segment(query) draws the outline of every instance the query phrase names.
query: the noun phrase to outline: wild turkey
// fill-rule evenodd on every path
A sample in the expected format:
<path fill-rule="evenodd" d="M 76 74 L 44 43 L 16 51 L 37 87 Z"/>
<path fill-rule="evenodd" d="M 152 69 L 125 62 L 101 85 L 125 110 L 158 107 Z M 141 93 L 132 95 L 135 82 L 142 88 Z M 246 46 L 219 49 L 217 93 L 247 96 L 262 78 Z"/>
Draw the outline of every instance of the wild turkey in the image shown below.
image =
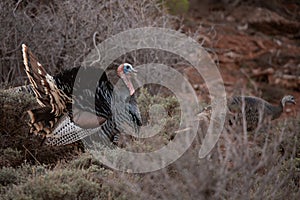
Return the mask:
<path fill-rule="evenodd" d="M 42 107 L 28 111 L 30 119 L 31 132 L 44 135 L 47 144 L 54 145 L 63 145 L 72 143 L 96 133 L 100 135 L 103 140 L 103 144 L 109 145 L 112 143 L 116 144 L 120 133 L 120 124 L 126 123 L 130 126 L 133 126 L 135 131 L 138 131 L 138 127 L 142 125 L 140 113 L 134 95 L 135 91 L 129 77 L 130 74 L 136 72 L 134 68 L 128 63 L 121 64 L 117 69 L 117 74 L 123 81 L 128 88 L 125 94 L 114 94 L 114 87 L 107 77 L 104 71 L 95 67 L 81 68 L 77 67 L 69 70 L 64 71 L 53 77 L 49 75 L 28 48 L 24 43 L 22 47 L 25 70 L 31 84 L 31 89 L 34 93 L 38 103 Z"/>
<path fill-rule="evenodd" d="M 228 100 L 227 105 L 230 112 L 236 114 L 237 119 L 235 120 L 242 120 L 243 118 L 243 107 L 244 109 L 245 118 L 247 125 L 247 131 L 251 131 L 255 130 L 258 126 L 258 124 L 267 120 L 273 120 L 279 118 L 283 111 L 286 104 L 286 103 L 290 103 L 295 104 L 295 101 L 293 96 L 289 95 L 283 97 L 277 106 L 273 105 L 262 99 L 257 97 L 247 96 L 236 96 L 229 99 Z M 232 121 L 229 122 L 233 123 Z"/>

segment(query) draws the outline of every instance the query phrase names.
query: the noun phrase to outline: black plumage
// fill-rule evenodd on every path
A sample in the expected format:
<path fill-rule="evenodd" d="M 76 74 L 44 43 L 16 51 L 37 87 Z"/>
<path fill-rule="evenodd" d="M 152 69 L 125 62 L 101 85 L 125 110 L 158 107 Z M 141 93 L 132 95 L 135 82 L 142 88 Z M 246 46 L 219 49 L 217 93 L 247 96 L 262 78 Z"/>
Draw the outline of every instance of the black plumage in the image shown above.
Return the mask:
<path fill-rule="evenodd" d="M 53 145 L 62 145 L 71 143 L 84 138 L 89 135 L 97 133 L 101 135 L 106 144 L 110 142 L 116 143 L 122 128 L 122 124 L 126 123 L 135 128 L 142 125 L 140 113 L 135 99 L 133 86 L 126 76 L 130 71 L 135 72 L 131 65 L 126 63 L 119 66 L 117 72 L 119 76 L 124 82 L 127 87 L 127 92 L 121 94 L 114 92 L 114 87 L 107 77 L 106 73 L 102 70 L 98 68 L 88 67 L 79 67 L 64 71 L 52 77 L 45 70 L 26 46 L 22 44 L 25 70 L 30 81 L 32 89 L 41 107 L 28 111 L 31 119 L 31 132 L 38 134 L 42 134 L 47 137 L 46 143 Z"/>

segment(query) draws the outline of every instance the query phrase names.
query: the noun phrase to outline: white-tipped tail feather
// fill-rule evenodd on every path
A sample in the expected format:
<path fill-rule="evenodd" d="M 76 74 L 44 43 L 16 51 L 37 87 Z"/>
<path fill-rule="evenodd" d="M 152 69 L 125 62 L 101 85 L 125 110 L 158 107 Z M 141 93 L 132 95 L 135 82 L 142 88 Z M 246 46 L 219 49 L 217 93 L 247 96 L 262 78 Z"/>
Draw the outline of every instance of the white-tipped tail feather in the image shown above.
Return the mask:
<path fill-rule="evenodd" d="M 56 84 L 52 76 L 50 76 L 32 53 L 24 43 L 22 46 L 24 64 L 25 66 L 25 71 L 31 84 L 32 84 L 32 88 L 34 92 L 38 103 L 43 107 L 49 106 L 52 108 L 51 112 L 58 116 L 66 112 L 66 104 L 72 102 L 72 99 L 66 95 L 63 91 L 57 88 Z"/>
<path fill-rule="evenodd" d="M 120 127 L 125 124 L 133 125 L 132 131 L 138 130 L 137 126 L 142 126 L 141 118 L 137 104 L 133 95 L 134 90 L 129 90 L 131 97 L 128 103 L 125 100 L 120 108 L 112 103 L 113 99 L 113 86 L 109 81 L 106 75 L 101 69 L 93 68 L 83 69 L 81 82 L 75 84 L 75 79 L 80 68 L 79 67 L 64 71 L 54 77 L 50 76 L 24 43 L 22 46 L 23 57 L 26 73 L 31 84 L 31 89 L 41 107 L 34 109 L 28 111 L 30 119 L 31 132 L 36 134 L 45 136 L 45 143 L 51 145 L 64 145 L 72 143 L 87 137 L 98 137 L 99 142 L 109 146 L 113 143 L 116 143 L 121 130 Z M 123 64 L 118 67 L 120 78 L 124 78 L 124 82 L 129 81 L 125 75 L 131 71 L 136 71 L 128 64 Z M 113 113 L 112 106 L 117 111 Z M 76 91 L 74 96 L 73 90 Z M 122 96 L 124 100 L 126 96 Z"/>

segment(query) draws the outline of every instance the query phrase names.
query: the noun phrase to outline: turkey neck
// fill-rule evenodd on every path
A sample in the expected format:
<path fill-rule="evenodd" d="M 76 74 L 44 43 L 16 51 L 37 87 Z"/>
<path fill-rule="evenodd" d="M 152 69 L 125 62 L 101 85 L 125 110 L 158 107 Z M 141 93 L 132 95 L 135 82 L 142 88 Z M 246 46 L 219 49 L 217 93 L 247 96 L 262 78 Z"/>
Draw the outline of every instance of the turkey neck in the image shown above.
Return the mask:
<path fill-rule="evenodd" d="M 283 111 L 283 106 L 281 102 L 282 101 L 280 101 L 278 106 L 274 106 L 272 105 L 273 114 L 272 115 L 272 119 L 276 119 L 280 117 L 280 116 Z"/>
<path fill-rule="evenodd" d="M 130 94 L 131 97 L 133 95 L 135 91 L 133 86 L 131 82 L 127 76 L 123 73 L 121 73 L 120 76 L 123 81 L 129 90 Z"/>

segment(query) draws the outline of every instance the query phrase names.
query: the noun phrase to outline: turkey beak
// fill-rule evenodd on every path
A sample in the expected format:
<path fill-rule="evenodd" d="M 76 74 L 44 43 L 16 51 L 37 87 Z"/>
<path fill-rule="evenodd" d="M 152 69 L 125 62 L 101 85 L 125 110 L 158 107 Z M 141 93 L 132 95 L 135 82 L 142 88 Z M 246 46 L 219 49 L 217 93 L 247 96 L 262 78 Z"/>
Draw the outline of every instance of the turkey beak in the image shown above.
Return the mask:
<path fill-rule="evenodd" d="M 289 103 L 291 103 L 295 105 L 296 105 L 296 103 L 294 99 L 292 100 L 290 100 Z"/>

